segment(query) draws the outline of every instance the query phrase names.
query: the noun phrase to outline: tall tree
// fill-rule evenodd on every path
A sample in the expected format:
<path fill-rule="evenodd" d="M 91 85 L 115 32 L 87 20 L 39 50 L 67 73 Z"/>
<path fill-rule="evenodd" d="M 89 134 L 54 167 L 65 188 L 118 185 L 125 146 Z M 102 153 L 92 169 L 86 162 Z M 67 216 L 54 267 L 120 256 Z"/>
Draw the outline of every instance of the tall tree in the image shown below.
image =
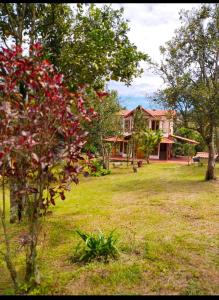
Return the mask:
<path fill-rule="evenodd" d="M 40 16 L 43 10 L 45 9 L 46 5 L 42 3 L 0 3 L 0 40 L 8 47 L 9 40 L 17 45 L 22 45 L 25 41 L 31 45 L 37 40 L 38 36 L 38 27 Z"/>
<path fill-rule="evenodd" d="M 88 137 L 86 146 L 90 149 L 94 149 L 96 152 L 100 153 L 103 158 L 104 165 L 108 166 L 108 160 L 110 148 L 104 140 L 106 137 L 113 136 L 118 136 L 121 134 L 122 130 L 121 126 L 120 121 L 117 114 L 121 109 L 118 98 L 118 95 L 116 91 L 108 91 L 104 99 L 104 103 L 100 102 L 97 96 L 99 93 L 95 93 L 90 89 L 89 100 L 89 105 L 93 105 L 92 106 L 97 114 L 97 117 L 90 123 L 85 123 L 85 129 L 88 133 Z"/>
<path fill-rule="evenodd" d="M 142 106 L 138 106 L 135 110 L 133 114 L 131 129 L 131 138 L 129 143 L 130 143 L 132 151 L 132 159 L 133 171 L 137 173 L 137 169 L 135 165 L 137 149 L 139 145 L 140 141 L 141 133 L 143 129 L 144 128 L 148 126 L 147 118 L 146 118 L 145 114 L 142 110 Z"/>
<path fill-rule="evenodd" d="M 187 127 L 180 127 L 182 126 L 175 128 L 175 135 L 177 135 L 190 139 L 194 140 L 200 143 L 194 146 L 195 152 L 203 152 L 207 150 L 206 147 L 205 143 L 200 133 L 195 130 L 191 129 Z M 173 148 L 174 146 L 175 150 L 177 150 L 177 146 L 181 146 L 184 144 L 178 140 L 177 142 L 173 144 Z M 182 152 L 181 155 L 184 155 L 183 148 L 184 147 L 180 147 L 182 148 Z"/>
<path fill-rule="evenodd" d="M 43 46 L 44 55 L 55 65 L 58 70 L 63 72 L 65 70 L 61 64 L 62 60 L 61 59 L 62 53 L 63 55 L 63 50 L 66 45 L 67 41 L 71 40 L 72 34 L 72 28 L 74 25 L 75 17 L 71 8 L 68 4 L 62 3 L 47 3 L 41 11 L 39 16 L 38 29 L 38 37 Z"/>
<path fill-rule="evenodd" d="M 139 140 L 140 142 L 140 149 L 144 152 L 146 160 L 147 160 L 147 164 L 149 164 L 149 158 L 151 154 L 155 148 L 161 141 L 162 137 L 162 133 L 159 131 L 154 131 L 150 129 L 146 129 L 148 130 L 143 130 L 141 131 Z"/>
<path fill-rule="evenodd" d="M 188 143 L 184 143 L 183 145 L 183 149 L 184 153 L 187 157 L 188 166 L 189 164 L 190 166 L 190 162 L 192 157 L 195 153 L 195 145 L 193 144 Z"/>
<path fill-rule="evenodd" d="M 61 65 L 62 71 L 67 77 L 68 83 L 74 88 L 75 84 L 74 80 L 77 82 L 90 84 L 96 88 L 102 89 L 108 80 L 114 80 L 123 82 L 129 86 L 133 78 L 140 76 L 143 70 L 139 65 L 140 60 L 147 61 L 149 56 L 139 51 L 136 46 L 130 42 L 128 35 L 129 27 L 127 22 L 123 16 L 123 9 L 116 10 L 112 9 L 111 5 L 105 5 L 100 8 L 91 3 L 86 9 L 85 5 L 79 4 L 72 24 L 72 34 L 66 42 L 62 49 L 61 56 Z"/>
<path fill-rule="evenodd" d="M 123 15 L 123 9 L 116 10 L 112 9 L 110 5 L 105 5 L 101 8 L 96 7 L 95 4 L 86 5 L 78 3 L 76 11 L 72 11 L 71 7 L 67 4 L 61 3 L 0 3 L 0 38 L 6 45 L 9 38 L 20 45 L 24 42 L 24 36 L 28 42 L 40 41 L 44 47 L 44 54 L 65 76 L 65 81 L 72 89 L 76 88 L 78 83 L 87 83 L 98 89 L 103 89 L 107 81 L 111 80 L 122 81 L 129 86 L 134 78 L 140 76 L 143 71 L 139 64 L 140 61 L 148 61 L 148 55 L 137 50 L 137 48 L 129 39 L 127 34 L 129 30 L 129 26 Z"/>
<path fill-rule="evenodd" d="M 172 40 L 168 41 L 165 46 L 160 48 L 164 58 L 159 70 L 167 86 L 162 92 L 162 98 L 166 105 L 177 109 L 180 105 L 181 112 L 186 113 L 186 125 L 189 121 L 191 126 L 199 132 L 203 138 L 208 148 L 209 156 L 205 180 L 211 180 L 215 178 L 215 137 L 216 129 L 219 124 L 219 82 L 218 77 L 219 69 L 218 65 L 219 51 L 219 8 L 218 4 L 203 4 L 200 8 L 190 11 L 181 11 L 180 16 L 182 25 L 179 29 L 175 31 L 175 35 Z"/>
<path fill-rule="evenodd" d="M 42 225 L 40 215 L 46 212 L 50 204 L 54 205 L 57 198 L 65 199 L 65 191 L 71 182 L 78 183 L 78 173 L 82 170 L 78 162 L 83 158 L 79 155 L 86 140 L 86 135 L 81 125 L 82 120 L 91 120 L 95 115 L 93 109 L 86 110 L 83 104 L 83 90 L 76 94 L 70 93 L 63 83 L 63 76 L 55 72 L 53 66 L 46 60 L 42 60 L 40 44 L 34 44 L 30 57 L 23 56 L 21 47 L 17 46 L 14 50 L 3 49 L 0 53 L 0 62 L 3 72 L 0 71 L 0 171 L 2 187 L 2 205 L 0 209 L 0 219 L 2 224 L 5 249 L 1 249 L 0 253 L 4 258 L 11 276 L 16 291 L 19 291 L 19 282 L 12 253 L 9 235 L 7 230 L 6 205 L 7 200 L 5 196 L 7 180 L 16 179 L 17 181 L 25 178 L 25 185 L 16 191 L 18 201 L 22 201 L 22 195 L 26 195 L 26 221 L 24 225 L 25 231 L 20 240 L 21 246 L 26 249 L 25 278 L 28 290 L 41 282 L 37 266 L 37 247 L 40 230 Z M 23 96 L 19 91 L 20 80 L 25 83 L 28 94 L 25 103 L 21 100 Z M 72 111 L 72 102 L 79 112 L 76 116 Z M 57 151 L 58 147 L 63 151 Z"/>
<path fill-rule="evenodd" d="M 31 3 L 0 3 L 0 41 L 5 44 L 5 45 L 9 50 L 10 48 L 9 42 L 18 46 L 21 46 L 25 43 L 29 44 L 29 48 L 30 50 L 35 41 L 38 37 L 38 29 L 39 17 L 45 7 L 45 4 Z M 20 222 L 22 215 L 22 204 L 19 200 L 16 195 L 16 190 L 22 189 L 22 185 L 25 185 L 24 179 L 17 182 L 16 178 L 10 181 L 10 222 L 14 223 L 18 217 Z M 19 91 L 23 97 L 19 100 L 24 103 L 27 95 L 24 82 L 20 81 L 19 86 Z M 4 73 L 4 69 L 0 70 Z M 25 199 L 22 201 L 25 202 Z"/>

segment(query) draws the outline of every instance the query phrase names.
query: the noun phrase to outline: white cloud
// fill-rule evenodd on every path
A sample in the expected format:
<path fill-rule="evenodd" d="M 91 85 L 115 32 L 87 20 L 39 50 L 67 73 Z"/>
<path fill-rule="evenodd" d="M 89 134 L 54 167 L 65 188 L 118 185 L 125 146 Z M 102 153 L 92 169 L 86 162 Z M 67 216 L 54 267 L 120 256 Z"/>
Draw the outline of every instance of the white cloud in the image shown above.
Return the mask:
<path fill-rule="evenodd" d="M 124 17 L 129 20 L 129 24 L 130 30 L 128 34 L 129 39 L 137 46 L 139 50 L 146 52 L 150 56 L 153 61 L 159 62 L 161 58 L 159 47 L 172 38 L 175 29 L 176 29 L 180 26 L 179 13 L 181 9 L 191 10 L 192 8 L 200 5 L 201 4 L 189 3 L 167 3 L 163 4 L 159 3 L 129 4 L 121 4 L 124 8 Z M 142 76 L 134 80 L 131 87 L 127 87 L 122 83 L 110 82 L 108 86 L 110 89 L 116 88 L 121 96 L 127 96 L 138 95 L 140 96 L 154 93 L 159 87 L 160 89 L 164 81 L 158 76 L 153 74 L 152 71 L 145 71 Z M 122 6 L 120 4 L 112 4 L 113 8 L 117 9 Z M 145 69 L 146 67 L 144 63 L 140 64 Z"/>
<path fill-rule="evenodd" d="M 134 43 L 140 51 L 146 52 L 154 62 L 160 62 L 161 57 L 159 47 L 172 38 L 174 34 L 174 30 L 180 26 L 179 13 L 181 9 L 190 10 L 194 7 L 197 7 L 201 5 L 200 3 L 114 3 L 110 5 L 115 9 L 124 8 L 124 18 L 129 20 L 128 25 L 129 23 L 130 30 L 128 33 L 129 40 Z M 119 95 L 124 98 L 133 97 L 139 97 L 139 103 L 135 102 L 137 106 L 142 100 L 142 96 L 151 95 L 163 86 L 163 81 L 159 76 L 154 74 L 150 71 L 146 70 L 147 66 L 143 61 L 140 66 L 145 70 L 141 77 L 134 79 L 130 87 L 126 87 L 123 83 L 111 81 L 108 85 L 108 89 L 114 89 L 118 90 Z M 99 8 L 108 3 L 99 3 L 101 4 L 96 4 Z"/>

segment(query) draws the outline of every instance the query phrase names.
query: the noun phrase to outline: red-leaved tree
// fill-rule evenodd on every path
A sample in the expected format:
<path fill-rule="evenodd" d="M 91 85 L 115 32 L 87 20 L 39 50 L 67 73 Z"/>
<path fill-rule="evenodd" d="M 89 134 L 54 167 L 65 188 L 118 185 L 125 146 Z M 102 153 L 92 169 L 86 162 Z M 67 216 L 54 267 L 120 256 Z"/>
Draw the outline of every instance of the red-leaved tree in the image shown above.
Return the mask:
<path fill-rule="evenodd" d="M 76 94 L 71 94 L 63 84 L 63 76 L 56 73 L 53 66 L 46 60 L 42 59 L 40 44 L 34 44 L 29 56 L 24 56 L 21 48 L 17 47 L 11 50 L 2 48 L 0 55 L 0 172 L 2 183 L 2 207 L 0 211 L 0 215 L 3 228 L 5 244 L 5 250 L 1 251 L 9 271 L 16 291 L 20 290 L 17 273 L 13 260 L 6 219 L 6 200 L 5 193 L 7 185 L 16 183 L 15 195 L 20 206 L 25 208 L 25 216 L 28 226 L 27 231 L 20 240 L 21 246 L 25 246 L 26 252 L 25 280 L 31 287 L 40 282 L 37 264 L 37 245 L 41 220 L 40 216 L 46 212 L 50 204 L 55 205 L 56 198 L 65 199 L 65 190 L 69 188 L 71 182 L 78 183 L 78 175 L 82 168 L 78 162 L 84 158 L 80 156 L 82 148 L 86 142 L 86 134 L 81 127 L 81 120 L 91 120 L 95 115 L 94 109 L 86 109 L 84 105 L 85 91 L 81 86 Z"/>

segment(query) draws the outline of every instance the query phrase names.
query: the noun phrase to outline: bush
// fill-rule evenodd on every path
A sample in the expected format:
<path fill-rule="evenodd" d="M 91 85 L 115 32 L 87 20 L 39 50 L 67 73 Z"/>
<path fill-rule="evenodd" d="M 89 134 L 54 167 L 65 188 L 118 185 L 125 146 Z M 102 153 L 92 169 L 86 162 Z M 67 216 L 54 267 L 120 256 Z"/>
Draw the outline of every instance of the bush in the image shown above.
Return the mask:
<path fill-rule="evenodd" d="M 89 167 L 88 168 L 88 172 L 91 176 L 100 177 L 98 176 L 103 176 L 107 175 L 111 173 L 111 171 L 103 168 L 103 166 L 101 162 L 97 160 L 92 160 L 92 161 Z"/>
<path fill-rule="evenodd" d="M 99 230 L 99 234 L 89 234 L 85 233 L 80 230 L 76 230 L 76 232 L 82 239 L 85 243 L 82 247 L 81 242 L 76 246 L 74 254 L 70 257 L 70 261 L 74 263 L 77 262 L 89 262 L 92 260 L 104 261 L 106 263 L 110 257 L 114 259 L 118 259 L 119 251 L 116 246 L 117 240 L 118 239 L 114 237 L 114 230 L 109 233 L 108 237 L 105 237 L 103 233 Z"/>

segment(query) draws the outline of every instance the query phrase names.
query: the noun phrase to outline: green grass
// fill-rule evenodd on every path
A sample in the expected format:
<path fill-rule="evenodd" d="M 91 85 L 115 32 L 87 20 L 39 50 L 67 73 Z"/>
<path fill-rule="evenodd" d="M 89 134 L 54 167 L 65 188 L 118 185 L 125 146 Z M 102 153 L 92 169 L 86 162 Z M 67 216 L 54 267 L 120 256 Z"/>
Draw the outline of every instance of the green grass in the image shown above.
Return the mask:
<path fill-rule="evenodd" d="M 219 257 L 218 253 L 219 239 L 218 217 L 219 213 L 219 182 L 203 182 L 205 166 L 201 167 L 162 163 L 153 163 L 140 169 L 134 174 L 131 168 L 125 166 L 112 170 L 112 175 L 96 178 L 82 178 L 78 186 L 73 185 L 65 201 L 57 201 L 56 207 L 51 208 L 53 214 L 48 216 L 44 225 L 38 250 L 41 272 L 45 279 L 40 293 L 47 294 L 57 294 L 90 295 L 101 294 L 105 295 L 126 294 L 173 294 L 186 295 L 219 294 Z M 71 264 L 69 258 L 80 239 L 74 232 L 76 228 L 89 232 L 97 231 L 99 227 L 106 235 L 115 227 L 119 240 L 118 246 L 122 254 L 117 261 L 111 261 L 107 264 L 95 261 L 85 265 Z M 4 264 L 0 259 L 0 294 L 10 294 L 12 287 Z M 22 229 L 15 225 L 9 225 L 11 234 L 14 240 Z M 22 252 L 16 256 L 20 275 L 23 271 L 22 265 L 24 260 Z"/>

